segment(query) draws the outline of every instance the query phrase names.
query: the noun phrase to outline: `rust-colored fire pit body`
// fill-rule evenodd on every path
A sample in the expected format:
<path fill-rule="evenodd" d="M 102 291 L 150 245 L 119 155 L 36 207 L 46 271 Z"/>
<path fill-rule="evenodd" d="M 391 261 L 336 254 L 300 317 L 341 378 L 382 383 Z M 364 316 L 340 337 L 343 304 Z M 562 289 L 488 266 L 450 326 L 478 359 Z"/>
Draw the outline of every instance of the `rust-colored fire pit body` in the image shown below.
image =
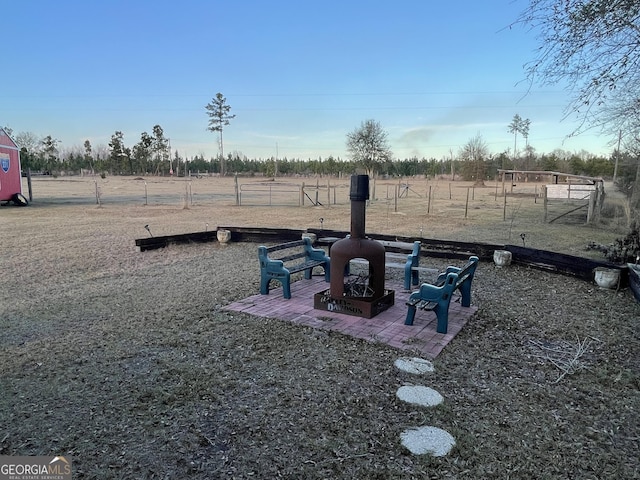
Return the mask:
<path fill-rule="evenodd" d="M 345 313 L 366 318 L 371 318 L 394 304 L 394 291 L 386 290 L 384 286 L 385 272 L 385 250 L 382 244 L 365 237 L 365 222 L 366 202 L 369 198 L 369 175 L 353 175 L 351 179 L 350 193 L 351 207 L 351 228 L 349 237 L 336 242 L 331 246 L 330 281 L 330 289 L 315 295 L 314 308 Z M 345 272 L 349 270 L 349 262 L 353 259 L 363 259 L 368 262 L 369 270 L 368 275 L 360 279 L 350 279 L 345 285 Z"/>

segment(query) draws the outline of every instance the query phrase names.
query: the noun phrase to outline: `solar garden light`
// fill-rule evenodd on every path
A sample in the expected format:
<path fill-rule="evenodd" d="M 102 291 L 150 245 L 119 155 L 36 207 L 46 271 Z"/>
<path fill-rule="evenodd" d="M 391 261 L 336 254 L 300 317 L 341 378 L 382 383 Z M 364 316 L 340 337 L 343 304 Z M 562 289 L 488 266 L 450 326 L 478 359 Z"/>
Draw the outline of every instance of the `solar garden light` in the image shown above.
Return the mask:
<path fill-rule="evenodd" d="M 323 229 L 323 226 L 324 218 L 322 217 L 319 218 L 320 224 L 321 229 Z"/>
<path fill-rule="evenodd" d="M 526 233 L 521 233 L 520 236 L 523 242 L 523 247 L 526 247 L 525 240 L 526 237 Z"/>
<path fill-rule="evenodd" d="M 148 231 L 148 232 L 151 237 L 153 237 L 153 233 L 152 235 L 149 225 L 148 224 L 143 227 Z"/>

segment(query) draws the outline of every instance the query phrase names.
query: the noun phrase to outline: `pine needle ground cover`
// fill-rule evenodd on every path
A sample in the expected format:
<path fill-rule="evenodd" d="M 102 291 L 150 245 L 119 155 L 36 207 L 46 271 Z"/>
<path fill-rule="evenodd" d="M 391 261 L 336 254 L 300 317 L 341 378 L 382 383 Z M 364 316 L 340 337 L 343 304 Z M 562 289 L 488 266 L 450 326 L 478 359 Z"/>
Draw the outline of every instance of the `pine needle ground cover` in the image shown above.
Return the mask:
<path fill-rule="evenodd" d="M 41 187 L 42 199 L 25 208 L 0 207 L 3 242 L 0 265 L 4 278 L 0 299 L 0 455 L 71 455 L 77 478 L 582 478 L 634 478 L 640 475 L 638 454 L 640 391 L 640 308 L 628 290 L 603 290 L 589 282 L 515 266 L 501 268 L 482 262 L 475 276 L 472 301 L 480 310 L 434 361 L 435 372 L 418 377 L 396 369 L 393 362 L 407 354 L 380 343 L 222 310 L 222 306 L 258 291 L 257 245 L 249 243 L 180 245 L 142 253 L 135 251 L 134 240 L 147 235 L 146 224 L 155 235 L 192 232 L 219 224 L 264 225 L 304 228 L 322 217 L 336 229 L 349 207 L 305 207 L 239 208 L 232 204 L 182 204 L 180 197 L 145 206 L 142 199 L 91 203 L 93 183 L 60 181 Z M 537 228 L 546 232 L 545 242 L 557 245 L 557 251 L 575 254 L 592 240 L 605 243 L 605 234 L 580 225 L 552 227 L 525 223 L 524 205 L 514 221 L 471 219 L 433 222 L 424 237 L 505 241 L 507 233 L 527 232 L 527 242 L 535 242 Z M 428 424 L 447 430 L 457 441 L 452 451 L 444 457 L 415 456 L 402 447 L 399 436 L 405 429 Z M 441 392 L 444 402 L 428 410 L 398 400 L 398 387 L 420 383 Z M 400 214 L 388 214 L 382 201 L 368 212 L 368 231 L 392 229 Z M 102 190 L 124 191 L 131 183 L 108 179 Z M 44 195 L 45 188 L 61 188 L 60 195 Z M 442 269 L 448 262 L 433 258 L 431 265 Z"/>

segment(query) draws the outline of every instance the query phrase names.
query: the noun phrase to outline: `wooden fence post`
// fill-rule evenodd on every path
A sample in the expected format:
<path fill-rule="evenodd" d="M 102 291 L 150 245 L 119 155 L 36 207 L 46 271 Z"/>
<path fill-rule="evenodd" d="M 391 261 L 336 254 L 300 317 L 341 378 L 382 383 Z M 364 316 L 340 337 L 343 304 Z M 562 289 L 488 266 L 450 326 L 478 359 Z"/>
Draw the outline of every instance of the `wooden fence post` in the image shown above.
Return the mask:
<path fill-rule="evenodd" d="M 97 203 L 100 207 L 101 206 L 99 190 L 98 184 L 97 180 L 94 179 L 95 185 L 96 205 Z"/>
<path fill-rule="evenodd" d="M 587 215 L 587 224 L 589 224 L 593 222 L 596 203 L 597 193 L 596 191 L 590 193 L 589 199 Z"/>
<path fill-rule="evenodd" d="M 468 210 L 469 196 L 469 192 L 470 188 L 468 187 L 467 186 L 467 191 L 465 207 L 465 214 L 464 218 L 466 219 L 467 218 Z"/>
<path fill-rule="evenodd" d="M 547 222 L 548 208 L 548 194 L 546 185 L 544 186 L 543 187 L 543 195 L 544 215 L 543 220 L 545 224 Z"/>
<path fill-rule="evenodd" d="M 329 207 L 331 203 L 331 197 L 330 192 L 331 188 L 330 183 L 330 179 L 331 178 L 327 177 L 327 207 Z"/>
<path fill-rule="evenodd" d="M 397 213 L 397 203 L 399 186 L 397 185 L 396 184 L 394 191 L 395 192 L 394 197 L 394 212 Z"/>
<path fill-rule="evenodd" d="M 238 183 L 238 179 L 237 172 L 234 177 L 235 196 L 236 200 L 236 206 L 239 206 L 240 204 L 239 189 Z"/>
<path fill-rule="evenodd" d="M 504 192 L 503 201 L 503 221 L 506 221 L 507 200 L 506 190 L 505 192 Z"/>

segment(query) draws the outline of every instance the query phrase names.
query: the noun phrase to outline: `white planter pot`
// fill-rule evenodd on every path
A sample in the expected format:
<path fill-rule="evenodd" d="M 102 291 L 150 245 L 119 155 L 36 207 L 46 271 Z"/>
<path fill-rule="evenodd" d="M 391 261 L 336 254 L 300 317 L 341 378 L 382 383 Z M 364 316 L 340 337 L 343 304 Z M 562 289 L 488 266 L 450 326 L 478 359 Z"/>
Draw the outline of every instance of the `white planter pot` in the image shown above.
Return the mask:
<path fill-rule="evenodd" d="M 219 242 L 219 243 L 224 244 L 228 243 L 230 241 L 231 237 L 231 232 L 228 230 L 224 230 L 220 229 L 222 230 L 217 230 L 217 238 Z"/>
<path fill-rule="evenodd" d="M 619 285 L 620 275 L 620 270 L 616 269 L 612 269 L 604 267 L 598 267 L 594 269 L 594 278 L 595 282 L 599 287 L 604 288 L 611 289 L 615 288 Z"/>
<path fill-rule="evenodd" d="M 510 265 L 512 260 L 512 252 L 505 250 L 495 250 L 494 252 L 493 259 L 496 266 L 501 267 Z"/>

